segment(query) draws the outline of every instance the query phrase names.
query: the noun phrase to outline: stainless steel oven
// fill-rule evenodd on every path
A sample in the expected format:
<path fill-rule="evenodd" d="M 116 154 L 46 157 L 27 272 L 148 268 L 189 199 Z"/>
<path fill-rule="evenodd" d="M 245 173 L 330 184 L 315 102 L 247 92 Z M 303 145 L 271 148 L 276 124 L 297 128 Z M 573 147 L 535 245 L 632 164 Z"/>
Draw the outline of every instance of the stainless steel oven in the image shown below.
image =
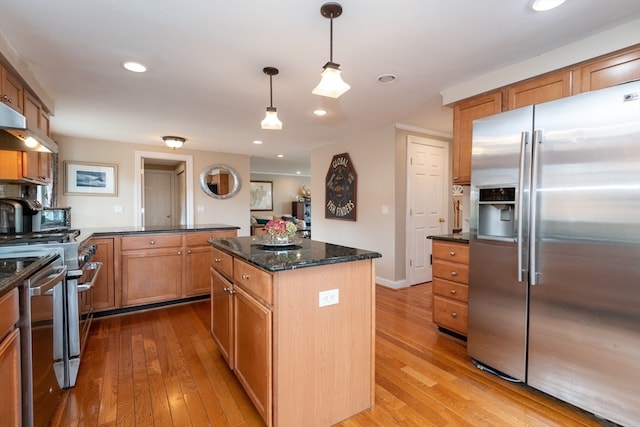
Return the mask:
<path fill-rule="evenodd" d="M 8 252 L 0 250 L 0 260 L 3 266 L 12 268 L 14 273 L 31 270 L 27 279 L 19 285 L 20 318 L 19 325 L 21 336 L 22 416 L 24 426 L 48 426 L 61 394 L 60 378 L 56 377 L 55 361 L 64 357 L 64 285 L 66 268 L 62 260 L 62 251 L 58 249 L 46 250 L 22 250 Z"/>

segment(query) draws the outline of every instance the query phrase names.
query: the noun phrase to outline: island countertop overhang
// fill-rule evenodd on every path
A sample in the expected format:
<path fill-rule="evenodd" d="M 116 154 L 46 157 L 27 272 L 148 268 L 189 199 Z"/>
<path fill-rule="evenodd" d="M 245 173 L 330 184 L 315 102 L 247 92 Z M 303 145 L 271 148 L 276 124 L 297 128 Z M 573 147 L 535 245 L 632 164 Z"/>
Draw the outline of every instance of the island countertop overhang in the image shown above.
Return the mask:
<path fill-rule="evenodd" d="M 268 248 L 263 245 L 262 236 L 251 236 L 247 237 L 221 238 L 208 239 L 208 242 L 214 247 L 235 256 L 269 272 L 273 272 L 318 266 L 378 258 L 383 256 L 377 252 L 343 246 L 310 239 L 301 239 L 294 244 L 285 248 Z"/>

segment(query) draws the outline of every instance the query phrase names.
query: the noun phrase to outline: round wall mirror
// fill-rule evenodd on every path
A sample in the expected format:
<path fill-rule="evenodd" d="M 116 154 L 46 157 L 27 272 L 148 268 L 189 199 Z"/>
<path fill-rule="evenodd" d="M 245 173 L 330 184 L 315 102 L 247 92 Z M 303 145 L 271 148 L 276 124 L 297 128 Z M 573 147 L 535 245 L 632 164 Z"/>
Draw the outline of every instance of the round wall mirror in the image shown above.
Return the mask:
<path fill-rule="evenodd" d="M 202 190 L 211 197 L 218 199 L 224 199 L 231 198 L 239 192 L 241 185 L 240 179 L 236 171 L 232 168 L 226 165 L 219 164 L 209 166 L 202 171 L 199 177 L 199 183 Z"/>

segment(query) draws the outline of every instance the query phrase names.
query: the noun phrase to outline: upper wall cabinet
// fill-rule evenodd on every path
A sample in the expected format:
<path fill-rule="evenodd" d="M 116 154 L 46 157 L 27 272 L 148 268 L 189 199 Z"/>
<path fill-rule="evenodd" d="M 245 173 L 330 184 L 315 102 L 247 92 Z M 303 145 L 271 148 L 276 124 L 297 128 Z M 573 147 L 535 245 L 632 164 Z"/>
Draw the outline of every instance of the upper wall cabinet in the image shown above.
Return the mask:
<path fill-rule="evenodd" d="M 507 96 L 507 109 L 510 110 L 530 105 L 537 104 L 569 96 L 571 95 L 571 70 L 563 70 L 563 71 L 551 73 L 546 75 L 509 86 L 506 90 Z"/>
<path fill-rule="evenodd" d="M 30 91 L 24 90 L 24 97 L 23 108 L 24 114 L 27 120 L 27 128 L 36 128 L 38 129 L 48 136 L 50 135 L 49 122 L 50 122 L 48 113 L 44 109 L 38 99 L 29 92 Z"/>
<path fill-rule="evenodd" d="M 471 174 L 472 124 L 473 120 L 508 110 L 553 100 L 580 93 L 612 86 L 640 78 L 640 44 L 636 46 L 563 69 L 497 89 L 490 93 L 476 96 L 463 100 L 454 105 L 453 120 L 453 184 L 470 184 Z M 504 96 L 504 106 L 502 101 Z"/>
<path fill-rule="evenodd" d="M 18 78 L 10 72 L 7 68 L 0 64 L 0 100 L 17 111 L 21 113 L 23 112 L 23 108 L 22 104 L 23 100 L 23 86 Z"/>
<path fill-rule="evenodd" d="M 471 158 L 472 124 L 473 120 L 489 116 L 498 113 L 502 111 L 502 91 L 498 91 L 470 98 L 459 103 L 454 106 L 453 150 L 453 184 L 469 184 L 471 177 Z"/>
<path fill-rule="evenodd" d="M 618 84 L 640 79 L 640 47 L 636 46 L 613 55 L 586 63 L 579 67 L 574 74 L 574 94 L 610 87 Z"/>

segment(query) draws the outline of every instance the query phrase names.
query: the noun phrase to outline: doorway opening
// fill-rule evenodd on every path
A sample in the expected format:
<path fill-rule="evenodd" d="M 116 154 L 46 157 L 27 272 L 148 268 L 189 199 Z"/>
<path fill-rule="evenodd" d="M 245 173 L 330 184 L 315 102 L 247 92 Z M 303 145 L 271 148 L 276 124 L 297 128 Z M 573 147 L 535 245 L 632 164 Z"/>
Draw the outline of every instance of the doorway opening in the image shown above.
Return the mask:
<path fill-rule="evenodd" d="M 135 151 L 135 175 L 134 180 L 136 205 L 135 210 L 135 225 L 139 227 L 152 226 L 173 225 L 192 226 L 194 222 L 193 199 L 193 161 L 192 156 L 172 153 L 166 153 Z"/>

